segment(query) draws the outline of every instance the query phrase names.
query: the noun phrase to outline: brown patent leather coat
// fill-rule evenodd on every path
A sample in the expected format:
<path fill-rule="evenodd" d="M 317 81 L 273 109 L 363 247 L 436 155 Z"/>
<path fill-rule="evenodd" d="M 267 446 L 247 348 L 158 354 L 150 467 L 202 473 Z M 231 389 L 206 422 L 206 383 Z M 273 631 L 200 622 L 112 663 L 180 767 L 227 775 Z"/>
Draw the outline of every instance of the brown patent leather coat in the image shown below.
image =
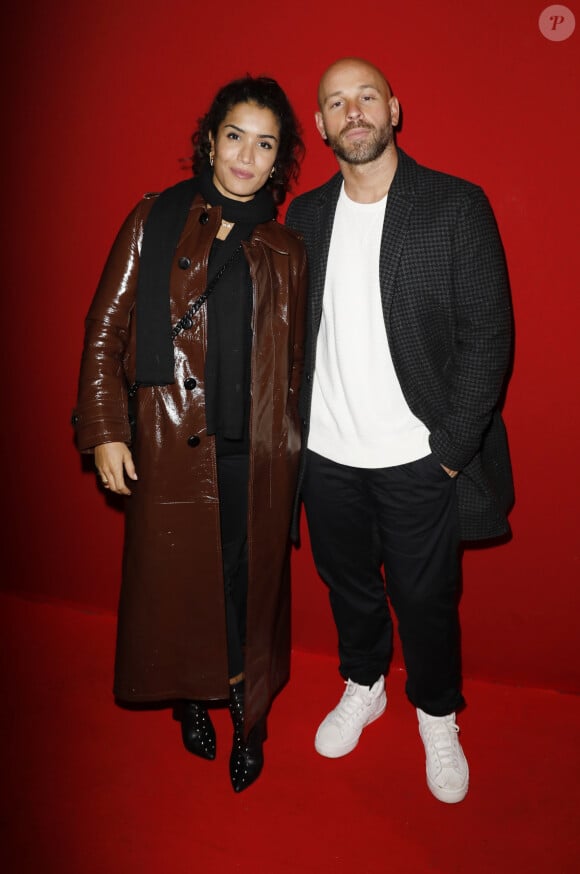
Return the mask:
<path fill-rule="evenodd" d="M 229 693 L 219 511 L 214 440 L 206 434 L 204 404 L 204 367 L 206 344 L 206 307 L 200 309 L 191 330 L 182 332 L 175 341 L 175 384 L 137 390 L 137 436 L 132 450 L 138 477 L 126 502 L 124 564 L 119 610 L 114 692 L 119 699 L 136 702 L 178 699 L 226 699 Z M 300 446 L 297 399 L 302 367 L 306 277 L 305 252 L 299 235 L 273 221 L 257 226 L 244 248 L 253 286 L 253 340 L 251 378 L 250 465 L 248 525 L 249 576 L 246 655 L 246 729 L 265 713 L 274 694 L 288 678 L 290 649 L 289 532 Z M 133 315 L 142 231 L 154 198 L 145 197 L 126 220 L 114 244 L 86 320 L 86 332 L 75 417 L 79 450 L 86 451 L 103 442 L 130 440 L 127 410 L 127 385 L 135 379 L 135 335 Z M 221 221 L 220 208 L 211 209 L 208 224 L 198 222 L 205 206 L 199 194 L 194 201 L 175 254 L 170 283 L 172 323 L 176 322 L 205 287 L 208 255 Z M 177 264 L 185 255 L 192 265 L 184 270 Z"/>

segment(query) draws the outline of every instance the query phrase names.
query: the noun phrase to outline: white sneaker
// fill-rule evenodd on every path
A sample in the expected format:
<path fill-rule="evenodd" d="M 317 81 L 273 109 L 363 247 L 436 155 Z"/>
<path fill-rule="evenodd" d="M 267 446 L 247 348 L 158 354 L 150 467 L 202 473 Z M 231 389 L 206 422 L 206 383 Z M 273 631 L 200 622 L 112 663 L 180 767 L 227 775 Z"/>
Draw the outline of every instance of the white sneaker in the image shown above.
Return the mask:
<path fill-rule="evenodd" d="M 459 728 L 455 721 L 455 713 L 440 717 L 431 716 L 417 708 L 420 734 L 425 747 L 427 784 L 433 795 L 442 802 L 455 803 L 462 801 L 467 794 L 469 781 L 469 770 L 467 761 L 458 738 Z"/>
<path fill-rule="evenodd" d="M 339 703 L 325 718 L 319 726 L 315 739 L 315 749 L 320 755 L 331 758 L 341 757 L 351 752 L 357 745 L 363 728 L 381 716 L 385 710 L 387 702 L 384 685 L 384 679 L 382 675 L 371 687 L 359 685 L 350 680 L 346 681 L 346 689 Z"/>

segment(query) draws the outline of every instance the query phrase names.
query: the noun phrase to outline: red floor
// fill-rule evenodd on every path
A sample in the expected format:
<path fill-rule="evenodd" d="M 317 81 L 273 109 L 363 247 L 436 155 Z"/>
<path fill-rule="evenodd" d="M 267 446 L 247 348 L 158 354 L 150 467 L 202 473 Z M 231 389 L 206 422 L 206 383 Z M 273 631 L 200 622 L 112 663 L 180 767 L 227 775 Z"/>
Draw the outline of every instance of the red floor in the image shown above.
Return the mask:
<path fill-rule="evenodd" d="M 341 760 L 325 760 L 314 752 L 312 740 L 317 723 L 343 691 L 333 659 L 294 653 L 292 679 L 274 704 L 269 723 L 265 770 L 257 784 L 238 796 L 229 786 L 227 767 L 231 729 L 226 711 L 215 713 L 219 758 L 207 763 L 188 755 L 181 746 L 178 726 L 168 710 L 140 713 L 115 707 L 110 692 L 114 634 L 114 617 L 28 601 L 0 595 L 2 662 L 0 870 L 12 874 L 174 874 L 237 872 L 264 874 L 341 874 L 424 874 L 469 874 L 513 872 L 563 874 L 580 871 L 579 815 L 579 698 L 550 691 L 507 687 L 466 680 L 465 693 L 470 706 L 461 714 L 462 740 L 471 768 L 471 791 L 462 805 L 442 805 L 429 794 L 424 781 L 424 763 L 414 712 L 404 698 L 404 675 L 397 671 L 388 681 L 389 704 L 385 716 L 368 728 L 355 752 Z"/>

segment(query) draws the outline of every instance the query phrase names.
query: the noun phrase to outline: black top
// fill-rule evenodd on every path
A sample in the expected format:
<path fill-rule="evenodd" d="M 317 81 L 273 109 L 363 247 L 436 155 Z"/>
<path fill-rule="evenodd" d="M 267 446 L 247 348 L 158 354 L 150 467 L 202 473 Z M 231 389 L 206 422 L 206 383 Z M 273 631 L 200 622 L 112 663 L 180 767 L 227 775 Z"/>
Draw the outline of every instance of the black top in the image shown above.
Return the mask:
<path fill-rule="evenodd" d="M 252 289 L 248 265 L 245 258 L 237 258 L 221 278 L 208 302 L 208 344 L 205 373 L 206 420 L 208 434 L 215 434 L 217 456 L 249 453 L 250 382 L 252 338 Z M 212 271 L 212 260 L 219 259 L 224 242 L 216 239 L 211 249 L 208 272 Z"/>

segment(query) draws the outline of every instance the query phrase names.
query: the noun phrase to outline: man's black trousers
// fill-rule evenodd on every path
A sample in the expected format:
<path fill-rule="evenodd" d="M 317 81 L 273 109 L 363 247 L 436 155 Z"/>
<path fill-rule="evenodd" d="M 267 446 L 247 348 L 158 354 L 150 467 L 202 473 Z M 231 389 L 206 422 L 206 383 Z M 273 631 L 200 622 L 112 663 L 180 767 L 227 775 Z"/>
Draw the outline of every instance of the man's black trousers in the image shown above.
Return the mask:
<path fill-rule="evenodd" d="M 339 667 L 342 677 L 363 685 L 372 685 L 382 674 L 387 675 L 392 651 L 393 627 L 388 602 L 396 615 L 407 675 L 406 693 L 413 705 L 434 716 L 448 715 L 462 705 L 459 614 L 459 533 L 455 479 L 450 477 L 432 455 L 395 467 L 364 469 L 338 464 L 308 450 L 303 495 L 314 559 L 318 572 L 329 588 L 330 601 L 339 637 Z"/>

